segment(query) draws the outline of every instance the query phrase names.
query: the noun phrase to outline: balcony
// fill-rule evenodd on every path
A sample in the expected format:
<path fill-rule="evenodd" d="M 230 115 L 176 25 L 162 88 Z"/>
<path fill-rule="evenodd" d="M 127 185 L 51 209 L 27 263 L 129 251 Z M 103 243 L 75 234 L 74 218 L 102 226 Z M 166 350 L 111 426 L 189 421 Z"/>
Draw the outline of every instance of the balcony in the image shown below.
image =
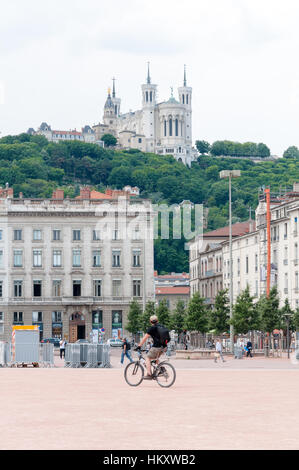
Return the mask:
<path fill-rule="evenodd" d="M 115 304 L 130 303 L 134 297 L 110 296 L 103 297 L 87 296 L 64 296 L 59 298 L 55 297 L 42 297 L 16 298 L 8 298 L 2 297 L 1 299 L 4 303 L 8 303 L 11 305 L 32 305 L 33 303 L 37 304 L 52 305 L 58 305 L 62 306 L 67 305 L 90 305 L 108 303 Z"/>
<path fill-rule="evenodd" d="M 212 277 L 217 273 L 213 270 L 209 270 L 205 272 L 204 277 Z"/>

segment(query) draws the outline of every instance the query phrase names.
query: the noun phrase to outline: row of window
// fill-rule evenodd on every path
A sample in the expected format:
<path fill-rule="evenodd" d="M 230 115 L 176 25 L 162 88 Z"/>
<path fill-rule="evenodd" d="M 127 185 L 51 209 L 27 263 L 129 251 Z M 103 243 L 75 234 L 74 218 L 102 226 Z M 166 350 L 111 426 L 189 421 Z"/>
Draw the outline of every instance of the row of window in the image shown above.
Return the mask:
<path fill-rule="evenodd" d="M 23 229 L 13 229 L 13 241 L 23 241 Z M 32 239 L 35 241 L 42 241 L 43 231 L 40 229 L 33 229 L 32 234 Z M 52 241 L 58 241 L 62 240 L 62 231 L 59 229 L 53 229 L 52 232 Z M 72 232 L 72 241 L 78 241 L 82 240 L 82 231 L 79 229 L 73 229 Z M 102 239 L 102 235 L 100 230 L 92 230 L 92 241 L 98 241 Z M 112 240 L 120 240 L 121 233 L 119 229 L 113 229 L 111 233 Z M 140 232 L 138 227 L 134 227 L 136 228 L 132 232 L 132 237 L 135 241 L 140 239 Z M 4 239 L 3 238 L 3 230 L 0 230 L 0 240 Z"/>
<path fill-rule="evenodd" d="M 82 253 L 81 249 L 72 249 L 72 267 L 82 267 Z M 13 252 L 13 267 L 23 267 L 23 250 L 15 249 Z M 32 256 L 32 263 L 33 267 L 42 267 L 42 250 L 38 249 L 34 249 Z M 52 255 L 52 267 L 62 267 L 62 250 L 53 250 Z M 132 251 L 132 267 L 141 267 L 141 250 L 137 249 Z M 92 267 L 101 267 L 101 250 L 92 250 Z M 112 267 L 121 267 L 121 250 L 112 250 Z M 0 250 L 0 267 L 3 267 L 3 250 Z"/>
<path fill-rule="evenodd" d="M 16 298 L 24 297 L 24 280 L 13 280 L 13 291 L 12 295 Z M 117 279 L 118 280 L 112 280 L 112 297 L 122 297 L 122 281 Z M 53 280 L 52 285 L 52 293 L 53 297 L 62 297 L 62 280 Z M 42 297 L 42 290 L 43 284 L 41 280 L 33 280 L 32 291 L 33 297 Z M 72 288 L 73 296 L 77 297 L 82 295 L 82 280 L 73 280 Z M 102 297 L 102 280 L 93 280 L 93 297 Z M 132 280 L 132 293 L 133 297 L 141 297 L 141 280 Z M 0 281 L 0 297 L 3 297 L 3 281 Z"/>
<path fill-rule="evenodd" d="M 62 337 L 62 311 L 52 311 L 52 337 Z M 103 314 L 102 310 L 93 310 L 92 313 L 92 328 L 101 328 L 103 325 Z M 42 311 L 32 311 L 32 325 L 36 324 L 40 326 L 41 330 L 41 339 L 42 337 L 42 324 L 44 320 L 44 316 Z M 24 317 L 23 312 L 13 312 L 12 321 L 13 325 L 24 325 Z M 0 334 L 4 334 L 4 312 L 0 312 Z M 122 311 L 112 311 L 112 314 L 118 313 L 120 323 L 122 323 Z M 113 326 L 114 317 L 112 315 L 112 326 Z"/>
<path fill-rule="evenodd" d="M 176 136 L 179 136 L 179 120 L 177 119 L 174 120 L 171 118 L 170 117 L 168 121 L 164 120 L 164 136 L 172 136 L 174 132 L 175 137 Z M 183 136 L 183 124 L 181 121 L 180 132 L 180 136 Z M 167 127 L 168 129 L 168 135 L 167 132 Z M 168 123 L 168 127 L 167 125 Z"/>

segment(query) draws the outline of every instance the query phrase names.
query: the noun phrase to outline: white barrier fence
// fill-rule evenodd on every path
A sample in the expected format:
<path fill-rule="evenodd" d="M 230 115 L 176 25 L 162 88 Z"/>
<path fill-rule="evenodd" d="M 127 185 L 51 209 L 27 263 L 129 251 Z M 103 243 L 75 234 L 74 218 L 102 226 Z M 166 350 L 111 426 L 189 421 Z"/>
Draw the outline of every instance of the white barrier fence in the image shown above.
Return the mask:
<path fill-rule="evenodd" d="M 92 344 L 88 343 L 84 344 L 68 343 L 65 350 L 65 367 L 80 368 L 78 367 L 95 368 L 99 367 L 102 368 L 106 368 L 111 367 L 110 362 L 110 346 L 106 344 Z"/>

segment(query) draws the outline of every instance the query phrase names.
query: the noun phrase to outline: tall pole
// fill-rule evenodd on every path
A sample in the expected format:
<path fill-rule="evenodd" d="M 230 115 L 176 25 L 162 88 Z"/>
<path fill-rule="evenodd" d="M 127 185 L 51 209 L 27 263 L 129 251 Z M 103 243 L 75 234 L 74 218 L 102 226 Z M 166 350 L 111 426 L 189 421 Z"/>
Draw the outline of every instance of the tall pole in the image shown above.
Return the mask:
<path fill-rule="evenodd" d="M 270 200 L 270 190 L 268 187 L 266 190 L 265 188 L 266 199 L 267 215 L 266 219 L 267 223 L 267 277 L 266 292 L 268 298 L 270 294 L 271 272 L 271 221 Z"/>
<path fill-rule="evenodd" d="M 231 172 L 229 175 L 229 239 L 230 261 L 230 320 L 232 320 L 232 316 L 233 312 L 232 313 L 233 299 L 233 274 L 232 263 L 233 259 L 232 254 L 232 210 L 231 189 Z M 234 351 L 234 331 L 233 326 L 234 325 L 230 324 L 230 347 L 232 354 Z"/>

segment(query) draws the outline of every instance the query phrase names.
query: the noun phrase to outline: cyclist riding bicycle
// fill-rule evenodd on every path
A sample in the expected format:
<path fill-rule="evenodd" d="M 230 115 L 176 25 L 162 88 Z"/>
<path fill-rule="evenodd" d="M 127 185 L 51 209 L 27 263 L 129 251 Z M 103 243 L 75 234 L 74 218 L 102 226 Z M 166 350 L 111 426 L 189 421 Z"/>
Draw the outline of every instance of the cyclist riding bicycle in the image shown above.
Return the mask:
<path fill-rule="evenodd" d="M 147 374 L 144 378 L 144 380 L 151 380 L 152 378 L 151 365 L 151 361 L 155 360 L 158 365 L 158 359 L 163 353 L 166 348 L 162 341 L 161 336 L 159 329 L 164 328 L 162 325 L 159 325 L 157 316 L 153 314 L 150 318 L 150 322 L 152 326 L 149 328 L 136 349 L 140 349 L 144 343 L 148 340 L 151 336 L 153 340 L 153 345 L 150 349 L 145 359 L 146 363 Z"/>

